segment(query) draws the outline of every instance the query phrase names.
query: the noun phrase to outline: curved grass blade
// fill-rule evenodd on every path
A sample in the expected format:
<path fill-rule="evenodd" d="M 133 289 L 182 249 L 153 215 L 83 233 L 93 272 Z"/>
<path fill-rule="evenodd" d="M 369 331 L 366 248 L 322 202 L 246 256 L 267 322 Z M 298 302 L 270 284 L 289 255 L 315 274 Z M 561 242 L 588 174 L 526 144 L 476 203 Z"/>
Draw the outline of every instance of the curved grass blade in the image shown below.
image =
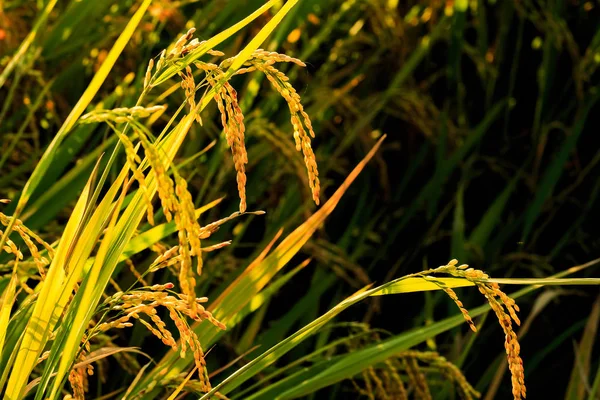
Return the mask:
<path fill-rule="evenodd" d="M 10 399 L 19 399 L 25 387 L 26 381 L 34 367 L 45 344 L 58 319 L 54 311 L 67 280 L 67 274 L 65 270 L 69 259 L 72 255 L 72 244 L 76 242 L 77 234 L 85 222 L 84 219 L 89 207 L 88 203 L 92 195 L 92 182 L 95 174 L 92 174 L 69 219 L 45 279 L 38 297 L 45 300 L 35 303 L 33 313 L 27 324 L 22 341 L 18 349 L 12 372 L 8 381 L 5 398 Z"/>
<path fill-rule="evenodd" d="M 403 277 L 369 290 L 364 289 L 339 303 L 328 312 L 310 323 L 292 335 L 283 340 L 231 375 L 201 398 L 201 400 L 207 399 L 217 391 L 223 394 L 227 394 L 253 376 L 259 373 L 301 342 L 314 334 L 345 309 L 370 296 L 385 294 L 386 289 L 394 287 L 394 293 L 419 291 L 420 287 L 417 280 L 425 283 L 421 286 L 426 290 L 442 289 L 440 287 L 450 287 L 465 286 L 464 279 L 450 278 L 435 278 L 437 284 L 421 277 L 415 278 Z M 467 281 L 471 286 L 475 284 Z M 355 359 L 358 364 L 360 359 Z"/>
<path fill-rule="evenodd" d="M 268 284 L 276 273 L 284 267 L 309 239 L 326 218 L 335 208 L 343 195 L 362 170 L 378 150 L 386 136 L 384 135 L 348 176 L 342 184 L 326 203 L 304 223 L 289 235 L 261 262 L 251 264 L 216 300 L 212 302 L 209 308 L 213 315 L 231 328 L 234 315 L 245 307 L 260 290 Z M 181 359 L 178 353 L 170 351 L 145 379 L 142 386 L 146 386 L 159 379 L 169 379 L 175 376 L 185 369 L 191 363 L 189 358 Z M 212 345 L 221 332 L 209 325 L 201 323 L 193 326 L 202 345 Z M 159 371 L 166 369 L 168 373 L 163 377 L 159 377 Z"/>
<path fill-rule="evenodd" d="M 15 298 L 16 287 L 18 280 L 17 274 L 18 262 L 17 258 L 8 285 L 3 292 L 3 294 L 0 298 L 0 356 L 2 353 L 3 347 L 9 323 L 11 311 Z"/>
<path fill-rule="evenodd" d="M 575 400 L 584 398 L 584 393 L 592 389 L 588 386 L 594 342 L 598 340 L 598 327 L 600 320 L 600 297 L 599 295 L 593 305 L 585 327 L 583 335 L 579 344 L 575 350 L 575 359 L 565 397 L 566 400 Z"/>
<path fill-rule="evenodd" d="M 75 358 L 82 337 L 95 310 L 97 300 L 93 296 L 93 292 L 98 283 L 98 278 L 103 267 L 115 235 L 116 235 L 115 228 L 120 207 L 126 193 L 122 193 L 118 201 L 112 209 L 112 215 L 91 269 L 84 280 L 74 299 L 69 309 L 75 311 L 72 320 L 63 326 L 71 326 L 70 330 L 63 330 L 66 334 L 65 343 L 60 352 L 55 351 L 55 354 L 60 354 L 60 360 L 53 385 L 50 394 L 48 398 L 53 399 L 57 397 L 65 377 L 72 362 Z M 43 394 L 44 390 L 37 392 Z M 44 370 L 48 371 L 51 369 L 47 368 Z"/>
<path fill-rule="evenodd" d="M 375 344 L 363 349 L 349 354 L 326 370 L 319 373 L 290 390 L 280 395 L 279 399 L 289 399 L 304 396 L 317 390 L 354 376 L 370 366 L 380 363 L 398 352 L 408 349 L 436 335 L 460 325 L 463 321 L 462 315 L 456 315 L 422 328 L 418 328 Z M 536 283 L 509 296 L 515 299 L 541 287 L 543 279 L 534 279 Z M 489 311 L 489 305 L 485 304 L 469 311 L 472 318 Z M 595 260 L 582 266 L 572 268 L 557 275 L 563 276 L 596 263 L 600 260 Z M 401 285 L 403 281 L 399 280 L 388 286 L 392 287 Z M 379 291 L 387 289 L 385 284 Z M 558 278 L 548 280 L 556 282 Z"/>
<path fill-rule="evenodd" d="M 196 371 L 198 367 L 194 367 L 181 383 L 176 389 L 167 399 L 168 400 L 174 400 L 176 399 L 178 394 L 182 391 L 187 383 L 191 378 Z"/>

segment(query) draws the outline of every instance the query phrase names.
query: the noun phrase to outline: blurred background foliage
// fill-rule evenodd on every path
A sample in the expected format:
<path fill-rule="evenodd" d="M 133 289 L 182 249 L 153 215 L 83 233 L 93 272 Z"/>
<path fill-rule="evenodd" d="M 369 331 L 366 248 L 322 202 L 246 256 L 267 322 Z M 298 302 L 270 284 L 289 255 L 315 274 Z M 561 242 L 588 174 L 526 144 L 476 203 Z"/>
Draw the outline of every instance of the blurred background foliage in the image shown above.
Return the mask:
<path fill-rule="evenodd" d="M 372 282 L 380 282 L 458 259 L 497 277 L 544 277 L 599 257 L 600 241 L 596 203 L 600 189 L 600 152 L 597 139 L 599 122 L 600 2 L 579 0 L 495 1 L 301 0 L 264 46 L 303 60 L 308 68 L 283 67 L 301 96 L 318 135 L 313 144 L 319 166 L 325 201 L 383 133 L 388 135 L 380 152 L 362 173 L 327 222 L 305 246 L 293 266 L 310 257 L 312 261 L 281 289 L 271 302 L 225 336 L 206 358 L 213 370 L 244 353 L 259 343 L 264 350 L 317 317 L 350 293 Z M 39 157 L 85 88 L 139 3 L 134 1 L 61 0 L 53 7 L 15 71 L 0 89 L 0 198 L 16 199 Z M 233 78 L 246 119 L 248 156 L 248 210 L 265 210 L 267 215 L 236 219 L 214 235 L 214 244 L 233 237 L 232 246 L 207 255 L 199 293 L 207 293 L 232 279 L 281 227 L 288 233 L 314 211 L 301 154 L 295 151 L 287 105 L 258 73 Z M 598 321 L 597 313 L 589 318 L 598 290 L 594 289 L 549 288 L 519 300 L 525 322 L 520 334 L 530 398 L 540 398 L 550 381 L 555 393 L 566 393 L 572 375 L 584 371 L 592 385 L 600 360 L 597 340 L 579 341 Z M 147 61 L 193 25 L 200 40 L 208 38 L 260 7 L 262 0 L 155 0 L 96 98 L 102 108 L 133 106 L 141 88 Z M 50 242 L 57 238 L 98 156 L 117 141 L 106 127 L 79 125 L 60 148 L 63 153 L 24 212 L 23 221 Z M 212 222 L 236 211 L 238 202 L 233 165 L 221 133 L 217 110 L 213 103 L 203 115 L 203 126 L 195 125 L 177 162 L 198 207 L 225 195 L 225 200 L 202 216 L 201 223 Z M 430 340 L 419 349 L 437 350 L 461 368 L 470 382 L 490 398 L 509 398 L 510 389 L 500 327 L 485 322 L 476 337 L 464 325 Z M 341 320 L 358 321 L 381 330 L 375 338 L 426 325 L 456 313 L 455 305 L 441 292 L 372 299 L 345 313 Z M 0 70 L 4 68 L 52 0 L 0 0 Z M 147 105 L 168 103 L 171 112 L 186 98 L 174 79 L 150 96 Z M 267 14 L 219 48 L 229 56 L 236 54 L 273 14 Z M 334 331 L 355 329 L 343 325 L 295 348 L 287 361 L 297 359 L 336 336 Z M 140 328 L 129 337 L 117 338 L 117 344 L 134 346 L 157 341 Z M 478 292 L 464 289 L 458 294 L 468 308 L 482 304 Z M 322 392 L 325 397 L 355 390 L 347 381 Z M 119 284 L 128 285 L 132 278 L 124 269 Z M 133 258 L 134 264 L 149 264 L 151 256 Z M 590 268 L 583 276 L 598 276 L 598 268 Z M 166 350 L 157 345 L 152 356 L 159 357 Z"/>

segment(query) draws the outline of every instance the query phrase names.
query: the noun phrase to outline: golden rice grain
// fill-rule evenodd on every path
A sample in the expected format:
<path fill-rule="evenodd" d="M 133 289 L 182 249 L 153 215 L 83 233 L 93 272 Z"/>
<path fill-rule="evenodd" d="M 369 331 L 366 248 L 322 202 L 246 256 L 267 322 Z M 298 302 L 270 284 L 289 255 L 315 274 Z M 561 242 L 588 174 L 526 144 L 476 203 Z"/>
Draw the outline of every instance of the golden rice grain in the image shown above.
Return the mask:
<path fill-rule="evenodd" d="M 37 247 L 31 239 L 29 235 L 21 229 L 21 226 L 17 226 L 13 228 L 19 234 L 25 243 L 29 250 L 31 254 L 39 273 L 41 278 L 44 279 L 45 277 L 45 268 L 49 263 L 47 259 L 42 256 L 39 252 Z"/>
<path fill-rule="evenodd" d="M 384 362 L 387 368 L 386 371 L 388 371 L 391 377 L 389 386 L 390 386 L 392 397 L 399 400 L 404 400 L 408 399 L 408 394 L 405 386 L 399 373 L 397 369 L 392 361 L 388 359 Z"/>
<path fill-rule="evenodd" d="M 13 254 L 17 260 L 23 260 L 23 255 L 16 245 L 11 239 L 7 238 L 6 240 L 6 244 L 4 245 L 3 250 L 10 254 Z M 0 229 L 0 236 L 2 236 L 4 232 Z"/>
<path fill-rule="evenodd" d="M 463 315 L 464 319 L 468 323 L 470 327 L 473 332 L 477 332 L 477 329 L 468 312 L 464 307 L 462 303 L 458 298 L 458 297 L 454 291 L 450 288 L 445 288 L 445 287 L 441 289 L 455 302 L 455 303 Z"/>
<path fill-rule="evenodd" d="M 124 146 L 127 164 L 132 172 L 134 178 L 138 183 L 143 194 L 147 209 L 147 220 L 150 225 L 154 225 L 154 211 L 152 203 L 152 198 L 145 181 L 145 177 L 139 166 L 141 163 L 141 159 L 137 153 L 137 151 L 130 139 L 115 127 L 110 124 L 112 127 L 114 132 L 118 135 L 119 139 Z"/>
<path fill-rule="evenodd" d="M 505 335 L 505 346 L 509 367 L 511 374 L 512 392 L 515 400 L 520 400 L 526 397 L 526 388 L 524 380 L 524 371 L 523 362 L 520 356 L 520 346 L 512 326 L 513 321 L 520 326 L 520 321 L 516 314 L 519 310 L 514 300 L 500 290 L 498 284 L 485 282 L 490 277 L 482 271 L 471 268 L 464 264 L 457 267 L 458 260 L 451 260 L 448 264 L 423 273 L 447 273 L 453 276 L 464 278 L 474 283 L 487 300 L 490 306 L 496 315 Z"/>
<path fill-rule="evenodd" d="M 187 234 L 187 238 L 190 245 L 190 255 L 198 257 L 198 268 L 197 273 L 200 275 L 202 271 L 201 250 L 201 243 L 200 238 L 201 228 L 195 216 L 195 210 L 193 200 L 187 188 L 187 181 L 178 175 L 176 178 L 176 194 L 179 198 L 179 212 L 185 216 L 185 223 L 183 226 Z"/>
<path fill-rule="evenodd" d="M 120 108 L 116 108 L 109 110 L 101 109 L 92 111 L 80 117 L 79 122 L 81 124 L 97 123 L 111 121 L 109 122 L 124 123 L 136 120 L 137 119 L 150 117 L 152 115 L 157 112 L 161 112 L 165 110 L 167 106 L 165 105 L 158 105 L 156 106 L 148 107 L 136 106 L 129 108 L 124 107 Z"/>
<path fill-rule="evenodd" d="M 195 290 L 196 282 L 192 267 L 192 259 L 190 253 L 189 246 L 186 233 L 185 228 L 181 229 L 178 225 L 179 249 L 180 262 L 179 273 L 179 281 L 182 292 L 190 297 L 190 299 L 195 298 Z M 191 300 L 188 303 L 192 317 L 193 316 L 197 315 L 197 305 L 195 301 Z M 176 216 L 176 222 L 181 219 Z"/>
<path fill-rule="evenodd" d="M 73 392 L 72 398 L 78 400 L 82 400 L 85 398 L 84 387 L 84 379 L 83 375 L 84 373 L 82 368 L 73 368 L 70 372 L 68 378 L 70 384 Z"/>
<path fill-rule="evenodd" d="M 151 58 L 149 61 L 147 69 L 145 75 L 143 86 L 144 89 L 146 89 L 150 83 L 152 75 L 152 71 L 154 64 L 154 59 Z"/>
<path fill-rule="evenodd" d="M 421 370 L 416 359 L 413 355 L 409 354 L 403 357 L 404 363 L 409 380 L 414 388 L 416 394 L 418 398 L 423 399 L 431 400 L 432 399 L 430 391 L 425 376 Z"/>
<path fill-rule="evenodd" d="M 296 149 L 303 152 L 305 164 L 307 169 L 309 179 L 309 183 L 315 203 L 319 205 L 319 200 L 320 184 L 318 176 L 318 171 L 315 156 L 311 146 L 311 137 L 315 136 L 311 121 L 308 115 L 303 108 L 300 97 L 296 91 L 288 81 L 287 76 L 271 65 L 264 64 L 257 65 L 257 69 L 263 72 L 272 85 L 281 95 L 287 103 L 291 114 L 291 122 L 294 129 L 294 137 L 296 144 Z"/>
<path fill-rule="evenodd" d="M 431 367 L 440 372 L 447 377 L 449 381 L 457 383 L 461 398 L 469 400 L 482 396 L 468 382 L 458 367 L 436 352 L 422 352 L 411 350 L 401 353 L 400 358 L 409 357 L 426 363 Z"/>
<path fill-rule="evenodd" d="M 157 182 L 157 192 L 161 201 L 165 217 L 169 222 L 172 218 L 172 216 L 177 210 L 177 200 L 175 196 L 174 182 L 167 173 L 166 169 L 156 147 L 151 143 L 144 132 L 140 129 L 133 125 L 134 130 L 143 146 L 146 156 L 155 174 Z"/>
<path fill-rule="evenodd" d="M 221 116 L 221 121 L 224 131 L 227 143 L 231 150 L 236 172 L 236 178 L 240 200 L 239 210 L 244 213 L 246 209 L 246 192 L 245 188 L 246 182 L 245 166 L 248 162 L 247 153 L 245 145 L 245 130 L 244 117 L 241 109 L 238 103 L 237 92 L 227 81 L 221 88 L 215 97 L 216 104 Z M 217 86 L 217 78 L 223 74 L 219 72 L 214 76 L 207 76 L 207 80 L 213 87 Z M 200 66 L 205 69 L 206 64 Z"/>

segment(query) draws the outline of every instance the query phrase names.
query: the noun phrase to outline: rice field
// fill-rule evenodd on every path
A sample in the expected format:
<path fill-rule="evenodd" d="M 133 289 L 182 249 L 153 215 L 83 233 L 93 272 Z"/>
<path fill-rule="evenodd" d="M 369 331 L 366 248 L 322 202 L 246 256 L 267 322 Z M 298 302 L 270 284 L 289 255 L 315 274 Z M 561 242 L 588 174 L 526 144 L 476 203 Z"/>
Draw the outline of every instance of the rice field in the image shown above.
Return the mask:
<path fill-rule="evenodd" d="M 562 1 L 227 0 L 0 0 L 0 396 L 5 399 L 476 399 L 531 398 L 600 399 L 600 293 L 600 242 L 596 219 L 600 152 L 595 138 L 600 116 L 600 4 L 592 1 Z"/>

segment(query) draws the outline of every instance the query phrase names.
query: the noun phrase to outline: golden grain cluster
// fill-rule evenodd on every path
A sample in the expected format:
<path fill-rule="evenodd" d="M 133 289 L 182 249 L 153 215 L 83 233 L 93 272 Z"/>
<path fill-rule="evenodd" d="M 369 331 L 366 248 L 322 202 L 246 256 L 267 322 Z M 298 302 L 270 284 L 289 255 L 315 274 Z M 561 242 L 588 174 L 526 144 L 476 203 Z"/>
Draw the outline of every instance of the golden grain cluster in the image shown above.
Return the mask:
<path fill-rule="evenodd" d="M 472 400 L 480 397 L 480 393 L 475 390 L 462 373 L 458 367 L 436 352 L 432 351 L 426 351 L 406 350 L 388 359 L 378 367 L 370 367 L 361 372 L 362 386 L 353 380 L 354 387 L 361 395 L 371 399 L 390 399 L 405 400 L 412 398 L 423 400 L 431 400 L 438 389 L 434 386 L 440 384 L 439 378 L 443 377 L 445 381 L 453 383 L 461 399 Z M 366 339 L 380 341 L 379 335 L 371 330 L 371 339 Z M 350 345 L 350 350 L 354 347 Z"/>
<path fill-rule="evenodd" d="M 206 375 L 204 369 L 205 364 L 203 351 L 197 336 L 190 327 L 186 319 L 187 318 L 197 321 L 207 320 L 219 329 L 226 329 L 225 325 L 215 319 L 211 313 L 202 306 L 209 300 L 205 297 L 191 298 L 185 294 L 175 293 L 171 291 L 175 286 L 171 283 L 159 284 L 126 292 L 117 292 L 103 302 L 109 311 L 117 312 L 119 316 L 109 321 L 95 325 L 94 332 L 99 333 L 114 329 L 132 327 L 132 319 L 137 320 L 166 345 L 179 352 L 181 357 L 185 357 L 187 350 L 191 350 L 201 378 L 202 380 Z M 176 340 L 157 312 L 160 307 L 165 308 L 168 312 L 169 317 L 174 323 L 179 334 L 180 341 Z M 210 389 L 209 381 L 205 381 L 206 389 Z M 149 321 L 145 320 L 142 316 L 147 317 Z M 193 302 L 194 306 L 189 306 Z"/>
<path fill-rule="evenodd" d="M 487 300 L 491 308 L 494 312 L 505 335 L 505 347 L 508 361 L 509 369 L 511 373 L 512 391 L 514 398 L 518 400 L 526 397 L 526 389 L 524 379 L 524 371 L 523 362 L 520 356 L 520 344 L 518 343 L 517 336 L 512 326 L 512 321 L 520 326 L 520 321 L 517 315 L 519 309 L 514 300 L 504 293 L 499 287 L 497 283 L 485 281 L 490 277 L 481 270 L 474 269 L 465 264 L 458 266 L 458 261 L 453 259 L 448 264 L 425 272 L 428 273 L 446 273 L 456 277 L 464 278 L 474 283 Z M 455 296 L 453 298 L 473 330 L 474 326 L 469 315 Z M 449 292 L 443 288 L 447 293 Z"/>
<path fill-rule="evenodd" d="M 208 300 L 195 294 L 196 279 L 202 272 L 202 251 L 213 251 L 228 245 L 230 240 L 202 249 L 201 240 L 209 237 L 223 223 L 247 210 L 245 165 L 249 162 L 245 142 L 245 123 L 237 92 L 227 80 L 226 71 L 233 59 L 227 59 L 218 65 L 198 60 L 179 67 L 175 74 L 179 76 L 189 110 L 197 122 L 202 123 L 196 98 L 197 90 L 207 85 L 215 90 L 215 100 L 228 146 L 232 154 L 240 200 L 239 212 L 202 227 L 197 220 L 194 202 L 186 181 L 174 167 L 147 126 L 138 121 L 163 112 L 166 107 L 161 105 L 146 107 L 139 105 L 108 110 L 98 109 L 86 114 L 79 119 L 80 124 L 105 123 L 115 132 L 124 148 L 126 163 L 141 191 L 146 206 L 147 220 L 151 225 L 155 225 L 155 211 L 152 192 L 148 188 L 149 179 L 155 179 L 157 194 L 166 220 L 175 222 L 179 245 L 164 249 L 145 272 L 140 273 L 129 259 L 127 265 L 140 284 L 147 285 L 144 274 L 168 267 L 175 269 L 181 293 L 172 292 L 173 284 L 148 286 L 123 292 L 113 280 L 117 293 L 107 298 L 104 304 L 108 311 L 119 313 L 106 320 L 92 322 L 92 335 L 82 343 L 88 347 L 90 339 L 96 340 L 109 330 L 132 327 L 135 319 L 166 345 L 177 350 L 183 358 L 189 349 L 193 354 L 203 392 L 210 389 L 201 344 L 185 318 L 197 321 L 208 320 L 221 330 L 226 327 L 201 305 Z M 289 62 L 305 66 L 300 60 L 282 54 L 256 50 L 238 73 L 263 72 L 287 102 L 290 110 L 296 148 L 303 153 L 313 199 L 318 205 L 320 188 L 315 157 L 310 143 L 314 133 L 311 122 L 300 101 L 300 97 L 289 83 L 286 75 L 272 66 L 277 62 Z M 194 32 L 193 28 L 177 40 L 170 50 L 161 52 L 156 63 L 153 58 L 148 64 L 144 78 L 143 89 L 146 95 L 156 84 L 158 76 L 205 43 L 192 38 Z M 82 398 L 87 386 L 87 374 L 94 372 L 89 368 L 73 368 L 69 376 L 74 398 Z M 43 278 L 43 268 L 49 262 L 38 253 L 31 238 L 40 239 L 16 225 L 15 230 L 21 233 Z M 178 341 L 157 312 L 161 307 L 166 309 L 179 334 Z M 22 260 L 22 255 L 14 243 L 8 239 L 5 248 Z M 218 57 L 225 55 L 214 49 L 203 49 L 205 53 Z M 205 77 L 196 81 L 192 65 Z M 45 245 L 51 255 L 52 247 Z"/>
<path fill-rule="evenodd" d="M 40 279 L 43 280 L 46 274 L 46 268 L 54 256 L 55 251 L 50 244 L 45 241 L 33 231 L 26 227 L 19 218 L 13 223 L 12 231 L 18 234 L 25 244 L 31 255 L 34 264 L 38 271 Z M 14 242 L 8 237 L 3 249 L 6 253 L 11 254 L 15 257 L 15 262 L 23 261 L 24 257 L 23 253 Z M 11 218 L 0 211 L 0 224 L 6 227 L 9 226 Z M 27 286 L 26 282 L 19 280 L 21 287 L 30 294 L 33 290 Z M 23 262 L 20 266 L 26 266 L 28 262 Z M 5 233 L 0 229 L 0 237 Z M 41 252 L 38 245 L 44 247 Z M 0 201 L 0 203 L 6 203 L 9 201 Z"/>

